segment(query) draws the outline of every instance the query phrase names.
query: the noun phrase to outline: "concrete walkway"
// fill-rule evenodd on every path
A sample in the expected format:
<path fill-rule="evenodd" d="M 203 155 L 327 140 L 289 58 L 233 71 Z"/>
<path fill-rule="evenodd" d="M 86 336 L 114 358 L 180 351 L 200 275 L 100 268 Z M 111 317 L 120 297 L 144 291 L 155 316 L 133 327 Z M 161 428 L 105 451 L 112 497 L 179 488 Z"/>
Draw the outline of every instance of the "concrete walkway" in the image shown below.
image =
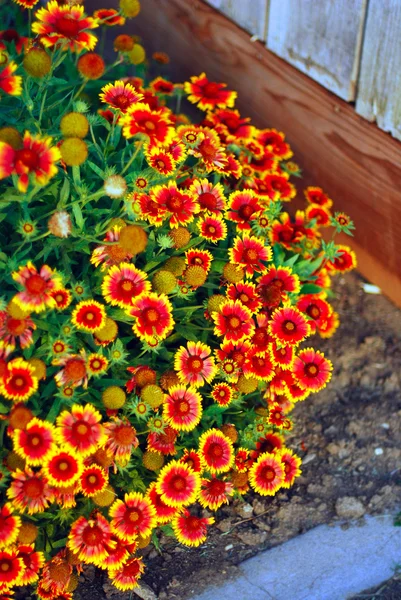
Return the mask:
<path fill-rule="evenodd" d="M 383 517 L 367 517 L 360 523 L 353 523 L 348 529 L 342 529 L 339 524 L 334 527 L 320 526 L 279 546 L 264 552 L 246 561 L 239 566 L 242 575 L 218 588 L 210 588 L 200 595 L 194 596 L 192 600 L 297 600 L 344 600 L 369 588 L 378 585 L 392 576 L 396 565 L 401 563 L 401 528 L 393 526 L 393 518 L 389 516 Z"/>

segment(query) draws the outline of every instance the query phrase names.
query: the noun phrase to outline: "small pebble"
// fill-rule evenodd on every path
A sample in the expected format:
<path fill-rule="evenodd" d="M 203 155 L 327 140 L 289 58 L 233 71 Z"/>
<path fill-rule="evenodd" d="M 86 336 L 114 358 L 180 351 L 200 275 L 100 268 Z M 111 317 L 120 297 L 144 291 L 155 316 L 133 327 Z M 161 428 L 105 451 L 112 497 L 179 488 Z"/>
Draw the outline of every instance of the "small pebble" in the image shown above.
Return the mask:
<path fill-rule="evenodd" d="M 387 423 L 383 423 L 382 422 L 381 427 L 384 429 L 388 430 L 390 427 L 391 426 Z"/>
<path fill-rule="evenodd" d="M 225 551 L 229 551 L 230 550 L 234 547 L 233 544 L 229 544 L 225 547 Z"/>
<path fill-rule="evenodd" d="M 381 448 L 376 448 L 375 451 L 375 455 L 378 456 L 382 455 L 383 453 L 383 449 Z"/>

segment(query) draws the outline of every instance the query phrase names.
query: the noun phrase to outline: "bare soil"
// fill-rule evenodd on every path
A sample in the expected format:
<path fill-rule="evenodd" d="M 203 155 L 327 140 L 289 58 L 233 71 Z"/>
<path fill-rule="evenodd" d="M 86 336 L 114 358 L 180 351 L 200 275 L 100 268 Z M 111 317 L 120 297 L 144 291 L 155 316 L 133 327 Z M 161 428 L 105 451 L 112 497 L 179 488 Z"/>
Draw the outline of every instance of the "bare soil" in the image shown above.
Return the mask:
<path fill-rule="evenodd" d="M 314 346 L 322 349 L 335 365 L 335 373 L 329 386 L 322 392 L 297 405 L 294 411 L 294 429 L 287 444 L 303 457 L 302 475 L 291 490 L 285 491 L 270 499 L 257 497 L 251 493 L 245 496 L 245 503 L 237 501 L 217 511 L 216 522 L 205 544 L 196 550 L 179 546 L 171 537 L 160 536 L 160 552 L 151 546 L 144 550 L 146 570 L 139 596 L 145 600 L 185 600 L 194 592 L 235 575 L 238 564 L 259 552 L 281 543 L 320 524 L 333 522 L 341 518 L 357 518 L 365 513 L 378 514 L 393 513 L 400 499 L 399 488 L 401 481 L 401 385 L 401 312 L 382 295 L 367 294 L 363 289 L 363 279 L 357 274 L 349 274 L 336 281 L 334 304 L 343 323 L 334 338 L 327 340 L 314 340 Z M 105 581 L 103 572 L 89 567 L 81 577 L 81 583 L 74 597 L 78 600 L 127 600 L 138 596 L 119 592 Z M 389 600 L 401 599 L 401 582 L 397 576 L 389 588 L 360 595 L 354 598 Z"/>

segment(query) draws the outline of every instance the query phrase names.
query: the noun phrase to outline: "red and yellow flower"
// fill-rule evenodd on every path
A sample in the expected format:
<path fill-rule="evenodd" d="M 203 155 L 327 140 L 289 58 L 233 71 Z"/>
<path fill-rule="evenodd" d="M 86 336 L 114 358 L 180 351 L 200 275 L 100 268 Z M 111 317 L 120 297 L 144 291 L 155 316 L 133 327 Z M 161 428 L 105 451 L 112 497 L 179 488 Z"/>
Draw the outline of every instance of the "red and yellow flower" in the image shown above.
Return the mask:
<path fill-rule="evenodd" d="M 213 243 L 217 243 L 218 241 L 226 239 L 227 235 L 227 226 L 225 222 L 221 218 L 214 216 L 207 216 L 202 219 L 198 219 L 197 226 L 198 227 L 200 236 L 209 241 Z"/>
<path fill-rule="evenodd" d="M 272 361 L 275 366 L 279 366 L 283 369 L 290 369 L 293 364 L 295 355 L 294 350 L 294 346 L 290 345 L 278 345 L 276 341 L 273 341 L 269 346 L 269 350 L 270 356 Z"/>
<path fill-rule="evenodd" d="M 259 130 L 256 136 L 257 141 L 261 143 L 265 147 L 269 149 L 281 160 L 285 160 L 290 159 L 293 153 L 288 143 L 285 142 L 285 134 L 275 129 L 262 129 L 264 130 Z"/>
<path fill-rule="evenodd" d="M 314 186 L 310 186 L 305 189 L 304 193 L 307 201 L 312 204 L 330 209 L 333 203 L 331 199 L 323 192 L 322 188 Z"/>
<path fill-rule="evenodd" d="M 123 127 L 123 134 L 127 139 L 139 134 L 147 138 L 151 146 L 156 145 L 167 145 L 174 139 L 175 131 L 170 120 L 168 113 L 164 109 L 152 110 L 147 103 L 138 102 L 128 107 L 127 112 L 122 116 L 119 124 Z"/>
<path fill-rule="evenodd" d="M 51 364 L 65 367 L 55 375 L 55 381 L 58 386 L 64 386 L 68 384 L 71 386 L 76 387 L 83 385 L 86 389 L 88 382 L 88 376 L 85 351 L 83 348 L 80 355 L 76 354 L 67 354 L 54 359 Z M 53 351 L 57 351 L 57 355 L 63 354 L 66 350 L 66 345 L 62 340 L 58 340 L 53 345 Z M 64 350 L 62 348 L 64 343 Z"/>
<path fill-rule="evenodd" d="M 95 464 L 84 468 L 81 475 L 79 479 L 80 488 L 82 492 L 85 497 L 92 497 L 101 492 L 105 489 L 108 484 L 109 479 L 105 469 L 98 465 Z"/>
<path fill-rule="evenodd" d="M 239 300 L 229 300 L 224 304 L 223 304 L 219 313 L 213 312 L 211 316 L 215 324 L 214 333 L 219 336 L 224 336 L 226 341 L 241 341 L 253 334 L 255 327 L 250 310 L 243 305 Z"/>
<path fill-rule="evenodd" d="M 114 84 L 110 83 L 104 86 L 101 91 L 102 92 L 99 96 L 101 101 L 109 105 L 110 108 L 114 109 L 124 115 L 130 107 L 143 100 L 143 94 L 139 92 L 129 83 L 119 80 L 114 82 Z"/>
<path fill-rule="evenodd" d="M 126 543 L 131 543 L 139 536 L 148 537 L 158 522 L 155 508 L 149 498 L 138 492 L 133 492 L 124 495 L 124 501 L 117 499 L 109 509 L 109 515 L 111 518 L 111 530 L 117 537 Z"/>
<path fill-rule="evenodd" d="M 204 386 L 205 382 L 210 383 L 217 373 L 217 368 L 215 365 L 214 359 L 211 355 L 211 350 L 209 346 L 199 341 L 198 342 L 188 341 L 186 349 L 183 345 L 176 353 L 174 360 L 174 367 L 181 381 L 194 387 Z"/>
<path fill-rule="evenodd" d="M 133 300 L 133 305 L 129 313 L 135 320 L 133 327 L 134 333 L 141 339 L 145 341 L 150 342 L 155 339 L 161 340 L 165 339 L 174 326 L 174 321 L 172 315 L 172 304 L 165 294 L 150 293 L 141 295 Z"/>
<path fill-rule="evenodd" d="M 59 288 L 61 289 L 56 289 L 52 290 L 50 294 L 56 302 L 56 307 L 58 310 L 62 310 L 68 307 L 71 303 L 72 299 L 72 295 L 70 291 L 64 288 Z"/>
<path fill-rule="evenodd" d="M 273 312 L 269 327 L 269 332 L 280 344 L 289 345 L 297 345 L 309 335 L 310 331 L 308 322 L 302 313 L 296 307 L 286 307 L 277 309 Z"/>
<path fill-rule="evenodd" d="M 251 230 L 252 220 L 257 220 L 264 209 L 264 207 L 256 193 L 250 190 L 244 190 L 240 191 L 236 191 L 230 194 L 226 214 L 227 219 L 236 223 L 238 230 Z"/>
<path fill-rule="evenodd" d="M 202 544 L 206 540 L 207 534 L 207 527 L 214 523 L 215 519 L 212 517 L 199 517 L 192 515 L 186 508 L 183 512 L 175 516 L 172 520 L 172 527 L 176 537 L 179 542 L 187 546 L 196 547 Z"/>
<path fill-rule="evenodd" d="M 58 449 L 53 451 L 53 452 L 43 467 L 44 473 L 51 485 L 57 488 L 65 488 L 70 486 L 77 482 L 83 470 L 83 465 L 81 457 L 72 453 L 70 450 L 68 452 Z"/>
<path fill-rule="evenodd" d="M 139 443 L 135 428 L 127 421 L 116 417 L 114 420 L 104 425 L 104 429 L 107 436 L 107 440 L 105 448 L 111 452 L 117 465 L 124 466 L 128 463 L 133 449 L 137 447 Z"/>
<path fill-rule="evenodd" d="M 283 485 L 285 475 L 284 466 L 279 456 L 263 452 L 253 464 L 250 469 L 249 476 L 249 480 L 253 489 L 263 496 L 274 495 Z"/>
<path fill-rule="evenodd" d="M 78 329 L 92 333 L 97 331 L 105 325 L 106 319 L 106 311 L 104 306 L 99 302 L 92 300 L 83 300 L 76 306 L 71 315 L 71 321 Z"/>
<path fill-rule="evenodd" d="M 195 199 L 201 211 L 219 216 L 226 209 L 226 200 L 224 194 L 224 187 L 219 183 L 213 184 L 206 179 L 199 180 L 195 179 L 190 186 L 189 191 Z"/>
<path fill-rule="evenodd" d="M 238 472 L 239 473 L 243 473 L 247 472 L 248 468 L 249 458 L 249 450 L 245 448 L 238 448 L 238 449 L 235 456 L 234 464 L 235 468 Z"/>
<path fill-rule="evenodd" d="M 118 265 L 114 265 L 110 267 L 102 283 L 102 293 L 106 301 L 110 304 L 124 308 L 131 306 L 134 298 L 150 291 L 151 285 L 147 278 L 147 274 L 140 270 L 130 263 L 123 262 Z"/>
<path fill-rule="evenodd" d="M 339 253 L 339 255 L 327 263 L 327 266 L 332 270 L 338 272 L 344 273 L 356 268 L 357 264 L 356 254 L 347 246 L 343 245 L 337 245 L 336 249 Z"/>
<path fill-rule="evenodd" d="M 161 500 L 170 507 L 182 507 L 187 506 L 195 502 L 198 496 L 200 488 L 200 475 L 196 473 L 187 465 L 175 460 L 171 460 L 167 465 L 163 467 L 159 474 L 156 484 L 156 492 L 161 495 Z"/>
<path fill-rule="evenodd" d="M 205 508 L 215 511 L 224 504 L 229 504 L 229 498 L 227 497 L 232 495 L 234 491 L 232 483 L 212 476 L 210 479 L 201 479 L 201 490 L 199 496 L 199 504 Z"/>
<path fill-rule="evenodd" d="M 267 267 L 263 263 L 272 260 L 272 251 L 270 247 L 265 245 L 263 239 L 246 234 L 244 234 L 242 238 L 238 237 L 234 239 L 233 247 L 229 249 L 229 253 L 230 261 L 245 268 L 245 271 L 248 276 L 252 277 L 255 272 L 264 272 Z"/>
<path fill-rule="evenodd" d="M 18 554 L 17 549 L 8 549 L 0 552 L 0 591 L 8 591 L 15 586 L 22 585 L 22 581 L 25 568 L 23 560 Z"/>
<path fill-rule="evenodd" d="M 163 149 L 155 147 L 148 149 L 145 153 L 146 159 L 150 167 L 152 168 L 162 175 L 167 176 L 171 175 L 175 172 L 177 168 L 177 164 L 173 157 L 171 153 Z"/>
<path fill-rule="evenodd" d="M 107 371 L 109 363 L 108 359 L 102 355 L 98 353 L 94 353 L 90 355 L 89 354 L 86 365 L 88 373 L 96 377 L 97 376 L 101 375 Z"/>
<path fill-rule="evenodd" d="M 204 432 L 199 439 L 199 452 L 205 464 L 206 469 L 213 474 L 227 472 L 232 466 L 234 462 L 234 449 L 231 440 L 218 429 L 211 429 Z"/>
<path fill-rule="evenodd" d="M 121 566 L 117 568 L 108 568 L 108 575 L 116 588 L 123 591 L 134 589 L 138 584 L 138 580 L 144 571 L 144 564 L 141 558 L 131 557 Z"/>
<path fill-rule="evenodd" d="M 228 84 L 212 82 L 208 80 L 205 73 L 202 73 L 198 76 L 192 76 L 189 82 L 184 82 L 184 90 L 188 95 L 188 99 L 191 103 L 196 104 L 199 109 L 204 110 L 212 110 L 217 107 L 222 108 L 233 107 L 238 93 L 226 89 L 227 85 Z"/>
<path fill-rule="evenodd" d="M 113 265 L 114 265 L 129 261 L 133 256 L 133 254 L 125 249 L 118 243 L 119 241 L 121 226 L 113 226 L 106 234 L 104 240 L 107 242 L 113 242 L 115 243 L 99 246 L 93 251 L 90 262 L 96 266 L 102 265 L 101 268 L 103 270 Z"/>
<path fill-rule="evenodd" d="M 32 544 L 26 544 L 22 545 L 18 545 L 17 550 L 19 558 L 23 559 L 24 566 L 24 570 L 21 582 L 21 586 L 30 585 L 39 579 L 39 574 L 45 563 L 45 557 L 43 552 L 35 551 L 35 546 Z"/>
<path fill-rule="evenodd" d="M 91 404 L 82 405 L 74 404 L 69 411 L 65 410 L 58 416 L 56 421 L 57 427 L 56 434 L 59 444 L 67 449 L 77 453 L 84 458 L 88 456 L 94 452 L 105 443 L 106 438 L 103 426 L 101 423 L 102 417 L 99 411 L 94 408 Z"/>
<path fill-rule="evenodd" d="M 230 284 L 227 288 L 227 297 L 232 300 L 238 300 L 251 311 L 252 315 L 258 312 L 262 306 L 262 301 L 258 293 L 255 285 L 251 283 L 247 282 L 240 282 L 236 284 Z"/>
<path fill-rule="evenodd" d="M 30 317 L 18 318 L 19 319 L 13 317 L 6 311 L 0 311 L 0 339 L 6 346 L 15 348 L 18 339 L 22 349 L 29 347 L 33 342 L 33 332 L 37 327 Z"/>
<path fill-rule="evenodd" d="M 277 307 L 282 301 L 287 299 L 287 293 L 299 293 L 300 289 L 300 284 L 299 277 L 292 272 L 291 268 L 287 267 L 281 267 L 269 266 L 268 271 L 258 279 L 258 291 L 266 305 L 270 308 Z"/>
<path fill-rule="evenodd" d="M 176 454 L 175 442 L 178 434 L 177 431 L 168 425 L 163 431 L 159 432 L 154 431 L 149 433 L 148 438 L 148 449 L 155 451 L 160 452 L 165 455 L 172 455 Z"/>
<path fill-rule="evenodd" d="M 282 488 L 290 488 L 293 484 L 296 477 L 300 476 L 302 472 L 300 468 L 301 463 L 301 459 L 292 451 L 286 448 L 284 448 L 275 455 L 280 458 L 284 466 L 284 480 L 282 484 Z"/>
<path fill-rule="evenodd" d="M 99 23 L 101 25 L 111 26 L 124 25 L 125 23 L 125 19 L 119 12 L 114 9 L 101 9 L 94 11 L 93 16 Z"/>
<path fill-rule="evenodd" d="M 256 348 L 252 348 L 247 354 L 246 359 L 242 368 L 243 372 L 246 377 L 255 377 L 259 380 L 267 382 L 273 378 L 274 374 L 274 368 L 268 353 L 262 353 Z"/>
<path fill-rule="evenodd" d="M 187 388 L 182 385 L 179 385 L 170 387 L 163 404 L 163 415 L 170 426 L 179 431 L 191 431 L 199 424 L 202 414 L 202 396 L 193 388 Z"/>
<path fill-rule="evenodd" d="M 11 546 L 17 539 L 21 526 L 21 518 L 18 516 L 13 514 L 13 506 L 9 503 L 5 503 L 0 509 L 0 549 Z"/>
<path fill-rule="evenodd" d="M 79 4 L 73 5 L 68 4 L 64 5 L 60 5 L 56 0 L 51 0 L 46 6 L 38 10 L 35 15 L 37 20 L 32 25 L 32 32 L 40 35 L 40 42 L 46 47 L 51 48 L 56 46 L 61 48 L 66 51 L 68 50 L 79 53 L 83 50 L 93 50 L 97 42 L 97 37 L 88 31 L 99 26 L 97 20 L 85 15 L 83 6 Z"/>
<path fill-rule="evenodd" d="M 292 371 L 296 378 L 298 385 L 303 389 L 314 392 L 317 392 L 324 388 L 331 378 L 333 367 L 331 361 L 325 358 L 324 354 L 320 351 L 316 351 L 312 348 L 307 348 L 300 351 L 294 360 Z"/>
<path fill-rule="evenodd" d="M 89 562 L 100 561 L 108 557 L 108 546 L 112 546 L 110 522 L 97 511 L 92 518 L 87 519 L 81 515 L 72 525 L 70 532 L 68 536 L 67 547 L 78 556 L 79 560 Z"/>
<path fill-rule="evenodd" d="M 22 91 L 22 76 L 14 74 L 18 67 L 18 66 L 14 61 L 10 61 L 0 72 L 0 89 L 7 94 L 16 96 L 21 95 Z"/>
<path fill-rule="evenodd" d="M 40 420 L 35 417 L 28 423 L 25 429 L 16 429 L 13 434 L 13 440 L 14 450 L 25 460 L 28 465 L 39 466 L 48 459 L 54 449 L 55 439 L 55 427 L 48 422 Z"/>
<path fill-rule="evenodd" d="M 13 300 L 24 310 L 36 312 L 42 312 L 48 307 L 52 308 L 56 306 L 56 302 L 52 296 L 52 292 L 61 286 L 61 281 L 59 275 L 46 264 L 41 267 L 39 272 L 30 261 L 24 266 L 19 267 L 19 270 L 12 273 L 12 277 L 17 283 L 23 287 L 23 291 L 17 293 Z"/>
<path fill-rule="evenodd" d="M 175 182 L 170 181 L 167 185 L 153 187 L 150 194 L 150 198 L 158 205 L 158 209 L 161 214 L 170 215 L 169 222 L 171 228 L 175 228 L 180 225 L 184 225 L 192 221 L 198 209 L 197 205 L 192 195 L 183 192 L 179 190 Z"/>
<path fill-rule="evenodd" d="M 21 358 L 15 358 L 7 363 L 7 370 L 2 380 L 0 380 L 0 393 L 8 399 L 16 402 L 19 401 L 25 401 L 33 395 L 38 390 L 38 378 L 34 375 L 35 369 L 31 364 Z"/>
<path fill-rule="evenodd" d="M 11 502 L 12 506 L 22 513 L 26 511 L 30 514 L 42 512 L 54 501 L 54 493 L 50 487 L 47 479 L 42 471 L 37 472 L 33 472 L 31 468 L 27 467 L 24 471 L 17 469 L 12 474 L 13 479 L 10 486 L 7 491 L 7 496 Z"/>
<path fill-rule="evenodd" d="M 212 398 L 221 406 L 228 406 L 232 402 L 234 395 L 234 391 L 232 387 L 226 383 L 222 382 L 214 385 L 211 394 Z"/>
<path fill-rule="evenodd" d="M 147 492 L 147 496 L 152 504 L 155 510 L 158 524 L 164 524 L 170 522 L 172 517 L 175 515 L 178 509 L 174 507 L 168 505 L 162 500 L 161 495 L 157 492 L 156 487 L 156 482 L 152 482 L 148 488 Z"/>

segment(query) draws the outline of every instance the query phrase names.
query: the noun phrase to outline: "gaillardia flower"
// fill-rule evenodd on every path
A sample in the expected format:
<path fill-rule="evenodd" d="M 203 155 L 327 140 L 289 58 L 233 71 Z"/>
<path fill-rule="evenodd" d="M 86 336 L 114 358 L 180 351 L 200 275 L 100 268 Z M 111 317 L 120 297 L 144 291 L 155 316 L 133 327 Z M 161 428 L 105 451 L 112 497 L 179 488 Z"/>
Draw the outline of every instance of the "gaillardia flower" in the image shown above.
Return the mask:
<path fill-rule="evenodd" d="M 67 449 L 77 453 L 82 457 L 86 457 L 93 453 L 106 442 L 106 436 L 103 427 L 101 423 L 102 417 L 99 411 L 90 404 L 82 406 L 76 404 L 71 407 L 70 411 L 64 410 L 58 417 L 56 422 L 57 426 L 56 434 L 59 444 Z"/>
<path fill-rule="evenodd" d="M 12 272 L 12 277 L 18 284 L 24 288 L 21 292 L 17 293 L 14 300 L 22 309 L 35 312 L 41 312 L 45 310 L 49 307 L 56 307 L 56 302 L 52 295 L 53 291 L 61 287 L 61 281 L 57 273 L 48 266 L 43 264 L 39 272 L 36 268 L 30 261 L 25 266 L 21 266 L 18 271 Z"/>
<path fill-rule="evenodd" d="M 263 452 L 253 464 L 250 470 L 249 479 L 252 487 L 260 494 L 265 496 L 270 495 L 274 495 L 283 484 L 285 475 L 284 466 L 279 456 L 274 454 L 264 453 Z"/>
<path fill-rule="evenodd" d="M 7 370 L 2 380 L 0 380 L 0 393 L 8 399 L 16 402 L 19 401 L 25 401 L 38 390 L 38 380 L 34 373 L 34 367 L 29 363 L 21 358 L 16 358 L 7 363 Z"/>
<path fill-rule="evenodd" d="M 140 296 L 141 294 L 150 292 L 151 284 L 148 280 L 146 273 L 138 269 L 133 264 L 123 262 L 118 265 L 114 265 L 110 267 L 103 281 L 102 288 L 102 293 L 107 303 L 124 308 L 131 306 L 134 298 Z"/>
<path fill-rule="evenodd" d="M 205 72 L 200 75 L 191 77 L 189 82 L 184 83 L 184 89 L 188 96 L 188 100 L 194 104 L 196 104 L 202 110 L 213 110 L 217 107 L 222 108 L 233 107 L 237 94 L 235 91 L 226 90 L 227 84 L 211 82 L 207 79 Z"/>
<path fill-rule="evenodd" d="M 200 480 L 199 475 L 192 470 L 189 466 L 173 459 L 161 470 L 156 483 L 156 491 L 160 495 L 163 502 L 169 506 L 174 507 L 182 507 L 187 506 L 195 502 L 199 492 L 200 486 Z"/>
<path fill-rule="evenodd" d="M 170 426 L 177 430 L 190 431 L 194 429 L 199 424 L 202 414 L 202 399 L 200 394 L 193 388 L 187 388 L 182 385 L 179 385 L 170 387 L 163 404 L 163 416 Z"/>
<path fill-rule="evenodd" d="M 294 360 L 292 370 L 300 387 L 313 392 L 317 392 L 324 388 L 331 378 L 333 366 L 330 360 L 326 359 L 321 351 L 316 351 L 312 348 L 307 348 L 300 351 Z"/>
<path fill-rule="evenodd" d="M 156 515 L 156 511 L 150 499 L 137 492 L 132 492 L 124 495 L 124 501 L 117 499 L 109 509 L 109 514 L 111 518 L 111 530 L 117 537 L 126 543 L 133 542 L 140 535 L 144 537 L 150 535 L 157 522 Z"/>
<path fill-rule="evenodd" d="M 108 553 L 107 547 L 113 545 L 111 538 L 111 530 L 109 522 L 98 512 L 93 518 L 87 519 L 81 516 L 73 523 L 68 537 L 67 546 L 70 550 L 76 554 L 80 560 L 90 562 L 99 561 L 107 557 Z"/>
<path fill-rule="evenodd" d="M 54 448 L 55 440 L 55 433 L 54 426 L 49 422 L 40 420 L 35 417 L 28 423 L 25 429 L 16 429 L 13 434 L 14 449 L 29 465 L 38 466 L 42 464 L 48 459 Z"/>
<path fill-rule="evenodd" d="M 205 382 L 210 383 L 215 376 L 217 372 L 213 357 L 211 355 L 211 348 L 201 342 L 188 341 L 186 348 L 182 346 L 175 354 L 174 363 L 174 367 L 181 381 L 194 387 L 203 386 Z"/>
<path fill-rule="evenodd" d="M 199 439 L 199 452 L 205 464 L 207 470 L 214 474 L 226 472 L 231 468 L 234 462 L 234 449 L 231 440 L 218 429 L 211 429 L 204 432 Z"/>
<path fill-rule="evenodd" d="M 172 304 L 165 294 L 148 293 L 150 294 L 144 294 L 134 299 L 132 308 L 129 310 L 129 314 L 134 317 L 135 321 L 133 327 L 133 331 L 139 338 L 149 342 L 155 339 L 163 340 L 173 328 L 174 322 L 172 315 Z"/>
<path fill-rule="evenodd" d="M 76 307 L 72 313 L 71 316 L 72 323 L 79 329 L 89 332 L 95 332 L 103 327 L 106 321 L 106 312 L 104 306 L 98 302 L 93 300 L 82 300 Z"/>
<path fill-rule="evenodd" d="M 197 547 L 205 541 L 207 536 L 207 526 L 213 524 L 215 520 L 213 517 L 199 517 L 192 515 L 186 508 L 183 512 L 175 516 L 172 521 L 172 526 L 177 539 L 181 543 L 188 546 Z"/>

